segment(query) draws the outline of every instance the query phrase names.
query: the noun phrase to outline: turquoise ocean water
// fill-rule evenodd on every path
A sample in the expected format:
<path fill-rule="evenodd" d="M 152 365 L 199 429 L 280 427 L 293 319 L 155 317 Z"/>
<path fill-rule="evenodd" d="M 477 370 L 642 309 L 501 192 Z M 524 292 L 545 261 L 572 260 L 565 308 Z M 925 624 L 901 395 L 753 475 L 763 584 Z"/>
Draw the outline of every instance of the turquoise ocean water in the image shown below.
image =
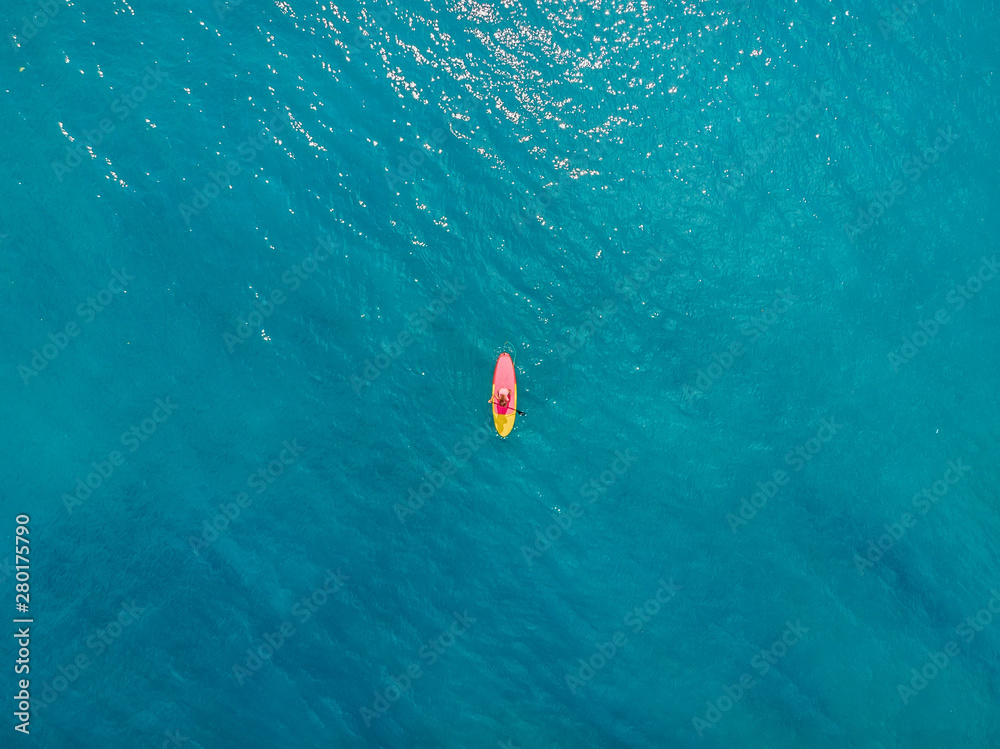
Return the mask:
<path fill-rule="evenodd" d="M 995 7 L 984 2 L 717 2 L 234 2 L 18 1 L 4 5 L 0 113 L 6 137 L 0 187 L 0 270 L 6 474 L 0 504 L 5 746 L 64 747 L 856 747 L 1000 746 L 1000 517 L 997 510 L 1000 201 Z M 487 403 L 493 364 L 503 347 L 516 354 L 521 416 L 508 440 L 495 436 Z M 14 534 L 18 515 L 28 515 L 30 606 L 17 613 Z M 19 678 L 30 678 L 30 735 L 15 732 Z M 30 616 L 29 674 L 16 675 L 18 617 Z"/>

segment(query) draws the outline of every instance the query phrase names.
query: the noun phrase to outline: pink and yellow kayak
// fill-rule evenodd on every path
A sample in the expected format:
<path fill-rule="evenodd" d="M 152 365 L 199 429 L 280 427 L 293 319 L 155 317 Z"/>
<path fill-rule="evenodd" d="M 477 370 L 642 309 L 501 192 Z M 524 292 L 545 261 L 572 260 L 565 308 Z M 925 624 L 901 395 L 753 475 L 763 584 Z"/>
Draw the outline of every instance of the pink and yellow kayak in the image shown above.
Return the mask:
<path fill-rule="evenodd" d="M 509 354 L 504 351 L 499 357 L 496 363 L 493 379 L 492 394 L 492 404 L 494 424 L 500 436 L 505 438 L 512 431 L 516 417 L 517 403 L 517 395 L 516 374 L 513 360 Z M 497 406 L 497 394 L 503 388 L 508 388 L 511 394 L 506 407 Z"/>

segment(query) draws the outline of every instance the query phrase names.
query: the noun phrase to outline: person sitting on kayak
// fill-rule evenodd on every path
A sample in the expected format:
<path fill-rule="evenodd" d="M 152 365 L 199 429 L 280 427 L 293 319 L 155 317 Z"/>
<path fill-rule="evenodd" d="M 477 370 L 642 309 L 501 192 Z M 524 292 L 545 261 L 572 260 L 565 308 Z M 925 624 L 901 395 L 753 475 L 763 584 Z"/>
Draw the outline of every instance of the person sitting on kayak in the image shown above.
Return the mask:
<path fill-rule="evenodd" d="M 497 394 L 496 400 L 492 399 L 489 402 L 496 405 L 500 408 L 511 408 L 508 404 L 510 396 L 510 390 L 507 388 L 501 388 Z M 525 412 L 513 409 L 518 415 L 525 415 Z"/>

